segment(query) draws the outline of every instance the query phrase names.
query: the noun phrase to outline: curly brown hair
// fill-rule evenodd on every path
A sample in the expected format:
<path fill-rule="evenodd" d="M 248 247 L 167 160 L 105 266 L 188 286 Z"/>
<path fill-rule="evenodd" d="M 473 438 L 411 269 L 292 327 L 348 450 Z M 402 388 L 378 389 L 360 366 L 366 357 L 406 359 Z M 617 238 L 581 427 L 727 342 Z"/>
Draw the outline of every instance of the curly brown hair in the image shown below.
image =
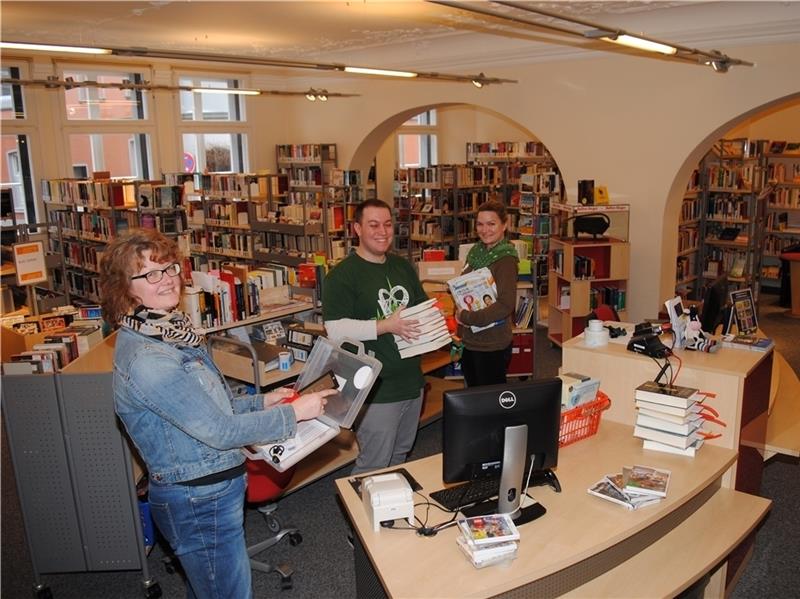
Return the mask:
<path fill-rule="evenodd" d="M 105 248 L 100 263 L 100 281 L 101 303 L 104 319 L 113 326 L 126 314 L 140 302 L 130 294 L 130 278 L 140 271 L 144 263 L 143 252 L 149 250 L 151 260 L 155 262 L 179 262 L 181 258 L 177 243 L 154 229 L 133 229 L 116 238 Z"/>

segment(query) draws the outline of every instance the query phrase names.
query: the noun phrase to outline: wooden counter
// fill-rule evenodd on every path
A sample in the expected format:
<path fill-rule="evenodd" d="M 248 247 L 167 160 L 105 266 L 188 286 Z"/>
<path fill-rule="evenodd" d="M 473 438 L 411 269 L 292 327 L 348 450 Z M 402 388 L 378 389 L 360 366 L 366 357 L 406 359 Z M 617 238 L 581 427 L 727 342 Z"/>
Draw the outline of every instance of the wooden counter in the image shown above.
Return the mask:
<path fill-rule="evenodd" d="M 694 459 L 643 450 L 631 427 L 613 422 L 602 422 L 598 434 L 561 450 L 557 472 L 563 491 L 559 495 L 548 487 L 536 487 L 532 492 L 548 511 L 543 517 L 520 527 L 521 538 L 517 559 L 508 565 L 477 569 L 459 552 L 455 539 L 459 533 L 451 527 L 432 537 L 421 537 L 411 530 L 384 529 L 374 532 L 359 498 L 346 478 L 337 480 L 337 489 L 358 536 L 356 556 L 358 596 L 413 597 L 557 596 L 561 595 L 623 597 L 640 596 L 635 589 L 647 589 L 646 596 L 673 596 L 710 571 L 756 526 L 769 509 L 770 501 L 720 487 L 722 476 L 735 463 L 736 451 L 721 447 L 707 446 Z M 604 475 L 631 464 L 645 464 L 673 471 L 668 496 L 660 503 L 632 511 L 587 494 L 586 489 Z M 423 496 L 442 487 L 441 454 L 404 465 L 422 486 Z M 416 515 L 429 526 L 448 520 L 450 516 L 417 500 Z"/>

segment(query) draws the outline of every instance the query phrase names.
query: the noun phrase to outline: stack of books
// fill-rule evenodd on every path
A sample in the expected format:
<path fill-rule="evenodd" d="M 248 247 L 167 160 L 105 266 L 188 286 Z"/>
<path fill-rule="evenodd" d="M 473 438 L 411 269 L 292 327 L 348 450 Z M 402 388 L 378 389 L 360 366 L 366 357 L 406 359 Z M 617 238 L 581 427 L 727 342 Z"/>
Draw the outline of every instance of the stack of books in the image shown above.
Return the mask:
<path fill-rule="evenodd" d="M 468 557 L 475 567 L 480 568 L 495 564 L 509 562 L 517 557 L 518 541 L 520 537 L 518 530 L 510 516 L 506 514 L 496 514 L 490 515 L 459 519 L 457 523 L 461 534 L 457 539 L 458 546 L 464 554 Z"/>
<path fill-rule="evenodd" d="M 703 444 L 703 436 L 699 433 L 704 420 L 702 414 L 702 397 L 697 389 L 675 385 L 667 385 L 649 381 L 636 388 L 635 395 L 635 404 L 638 411 L 633 436 L 643 439 L 643 448 L 693 457 Z"/>
<path fill-rule="evenodd" d="M 420 334 L 417 338 L 410 342 L 397 335 L 393 335 L 402 359 L 430 352 L 450 344 L 452 339 L 445 320 L 436 298 L 432 298 L 413 307 L 402 309 L 401 318 L 417 320 L 420 330 Z"/>
<path fill-rule="evenodd" d="M 667 494 L 671 472 L 667 470 L 638 465 L 623 468 L 622 473 L 609 474 L 586 490 L 590 494 L 633 510 L 660 502 Z"/>

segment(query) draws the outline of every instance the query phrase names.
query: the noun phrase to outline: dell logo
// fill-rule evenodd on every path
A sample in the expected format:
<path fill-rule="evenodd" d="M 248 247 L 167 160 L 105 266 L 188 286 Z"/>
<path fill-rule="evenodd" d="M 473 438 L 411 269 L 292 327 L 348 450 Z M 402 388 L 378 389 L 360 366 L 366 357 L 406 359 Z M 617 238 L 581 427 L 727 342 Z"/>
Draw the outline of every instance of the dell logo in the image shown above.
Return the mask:
<path fill-rule="evenodd" d="M 511 409 L 516 405 L 517 399 L 514 393 L 510 391 L 506 390 L 501 393 L 499 397 L 499 403 L 502 408 L 507 409 Z"/>

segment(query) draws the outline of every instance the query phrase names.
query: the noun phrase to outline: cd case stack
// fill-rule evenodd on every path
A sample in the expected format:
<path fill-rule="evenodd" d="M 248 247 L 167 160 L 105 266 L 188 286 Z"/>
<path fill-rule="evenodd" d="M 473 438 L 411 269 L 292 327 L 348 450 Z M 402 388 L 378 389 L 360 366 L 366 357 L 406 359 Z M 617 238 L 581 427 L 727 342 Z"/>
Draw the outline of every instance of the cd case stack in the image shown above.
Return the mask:
<path fill-rule="evenodd" d="M 519 533 L 512 519 L 506 513 L 461 519 L 457 521 L 461 534 L 457 539 L 458 546 L 476 568 L 481 568 L 491 565 L 510 562 L 516 558 L 519 537 Z"/>

